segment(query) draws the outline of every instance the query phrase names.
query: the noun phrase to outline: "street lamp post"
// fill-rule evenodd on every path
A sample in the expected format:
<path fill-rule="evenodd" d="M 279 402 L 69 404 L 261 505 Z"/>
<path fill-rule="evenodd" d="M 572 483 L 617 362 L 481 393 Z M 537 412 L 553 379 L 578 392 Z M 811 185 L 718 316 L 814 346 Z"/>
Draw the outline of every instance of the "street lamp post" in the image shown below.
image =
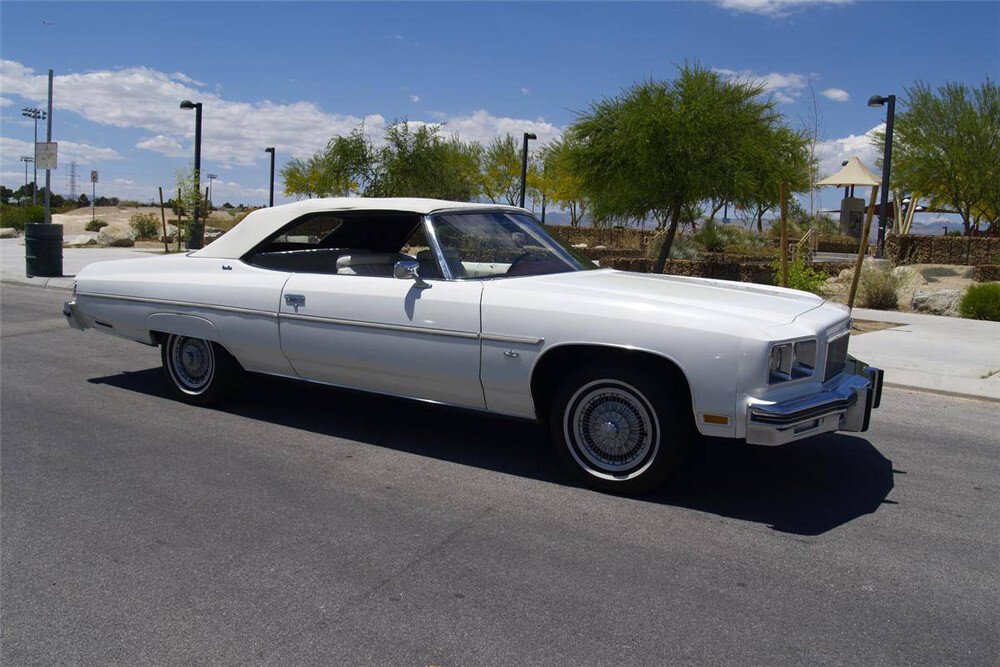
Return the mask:
<path fill-rule="evenodd" d="M 528 141 L 537 139 L 536 134 L 524 132 L 523 137 L 523 147 L 520 192 L 519 200 L 521 209 L 525 206 L 526 183 L 528 156 Z"/>
<path fill-rule="evenodd" d="M 874 95 L 868 99 L 868 106 L 873 108 L 887 105 L 885 140 L 880 198 L 879 219 L 876 254 L 877 258 L 883 258 L 884 249 L 891 161 L 895 104 L 896 99 L 895 95 L 882 96 Z"/>
<path fill-rule="evenodd" d="M 28 163 L 34 163 L 34 158 L 30 156 L 20 156 L 20 161 L 24 162 L 25 168 L 25 178 L 24 189 L 25 193 L 27 192 L 28 176 Z"/>
<path fill-rule="evenodd" d="M 214 180 L 218 178 L 217 174 L 210 173 L 205 176 L 209 181 L 207 201 L 208 211 L 206 211 L 206 219 L 210 216 L 213 208 L 212 204 L 213 200 L 213 192 L 212 188 Z"/>
<path fill-rule="evenodd" d="M 188 110 L 194 109 L 196 115 L 195 120 L 194 177 L 193 189 L 196 194 L 196 199 L 190 231 L 187 242 L 187 249 L 192 250 L 200 249 L 203 245 L 202 230 L 200 218 L 200 194 L 201 133 L 202 121 L 202 103 L 194 103 L 189 100 L 185 100 L 180 103 L 180 108 Z"/>
<path fill-rule="evenodd" d="M 270 153 L 270 170 L 269 193 L 269 207 L 273 207 L 274 203 L 274 181 L 275 159 L 275 147 L 266 147 L 263 152 Z"/>

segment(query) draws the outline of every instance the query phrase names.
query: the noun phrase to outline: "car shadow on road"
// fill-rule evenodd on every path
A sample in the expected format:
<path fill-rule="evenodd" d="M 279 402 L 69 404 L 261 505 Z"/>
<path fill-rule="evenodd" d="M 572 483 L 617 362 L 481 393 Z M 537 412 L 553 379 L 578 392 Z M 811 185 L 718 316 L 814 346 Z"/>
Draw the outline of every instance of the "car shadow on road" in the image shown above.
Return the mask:
<path fill-rule="evenodd" d="M 642 497 L 641 501 L 665 504 L 768 525 L 778 531 L 800 535 L 819 535 L 880 508 L 893 486 L 893 464 L 863 437 L 841 434 L 828 434 L 797 443 L 776 447 L 761 447 L 723 439 L 700 439 L 688 464 L 667 489 Z M 213 408 L 233 415 L 475 467 L 565 485 L 576 485 L 561 470 L 548 449 L 546 430 L 539 424 L 435 405 L 250 374 L 242 386 L 241 397 Z M 158 368 L 91 379 L 91 383 L 104 384 L 162 398 L 172 398 Z"/>

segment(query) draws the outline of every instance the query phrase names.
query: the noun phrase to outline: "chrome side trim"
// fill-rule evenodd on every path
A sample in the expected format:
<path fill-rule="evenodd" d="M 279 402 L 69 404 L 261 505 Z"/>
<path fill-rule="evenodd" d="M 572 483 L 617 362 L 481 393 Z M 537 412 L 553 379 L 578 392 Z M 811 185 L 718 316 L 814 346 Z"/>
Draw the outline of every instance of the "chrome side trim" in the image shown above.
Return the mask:
<path fill-rule="evenodd" d="M 487 341 L 517 343 L 531 345 L 538 345 L 544 342 L 545 338 L 519 336 L 513 335 L 500 334 L 482 333 L 480 336 L 481 339 Z"/>
<path fill-rule="evenodd" d="M 273 311 L 211 304 L 144 297 L 108 294 L 101 294 L 85 292 L 78 292 L 77 296 L 134 302 L 146 303 L 176 307 L 208 309 L 225 312 L 259 315 L 270 317 L 277 317 L 277 313 Z"/>
<path fill-rule="evenodd" d="M 500 342 L 538 345 L 544 342 L 545 338 L 448 330 L 425 327 L 402 325 L 336 318 L 235 307 L 155 298 L 83 292 L 79 292 L 77 296 L 153 304 L 174 307 L 202 309 L 307 321 L 335 325 L 454 337 L 466 339 L 479 339 Z"/>
<path fill-rule="evenodd" d="M 278 314 L 281 319 L 290 319 L 343 326 L 375 329 L 454 337 L 469 339 L 478 339 L 480 335 L 476 332 L 455 331 L 423 327 L 343 319 L 282 312 Z"/>

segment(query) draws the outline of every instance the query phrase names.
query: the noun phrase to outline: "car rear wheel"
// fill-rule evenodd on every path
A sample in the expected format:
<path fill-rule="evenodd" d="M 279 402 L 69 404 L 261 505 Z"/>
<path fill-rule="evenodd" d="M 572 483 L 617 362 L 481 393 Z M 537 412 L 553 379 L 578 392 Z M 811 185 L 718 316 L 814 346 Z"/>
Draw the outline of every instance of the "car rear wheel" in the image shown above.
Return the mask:
<path fill-rule="evenodd" d="M 653 379 L 638 369 L 616 366 L 581 369 L 569 377 L 558 391 L 552 403 L 550 418 L 551 439 L 560 460 L 583 483 L 596 489 L 625 494 L 642 493 L 662 485 L 681 462 L 688 448 L 691 436 L 690 419 L 684 412 L 683 403 L 675 398 L 669 388 L 662 387 L 668 378 Z"/>
<path fill-rule="evenodd" d="M 175 394 L 186 402 L 203 405 L 214 403 L 223 398 L 228 392 L 241 370 L 238 363 L 226 350 L 216 343 L 199 338 L 170 334 L 166 338 L 161 346 L 161 358 L 165 375 Z"/>

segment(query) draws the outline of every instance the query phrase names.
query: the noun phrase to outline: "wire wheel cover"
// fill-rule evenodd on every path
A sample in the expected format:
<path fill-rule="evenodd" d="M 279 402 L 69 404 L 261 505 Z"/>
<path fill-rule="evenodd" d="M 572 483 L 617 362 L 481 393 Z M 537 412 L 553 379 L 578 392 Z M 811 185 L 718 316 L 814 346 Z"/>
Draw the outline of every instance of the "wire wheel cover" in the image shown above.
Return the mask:
<path fill-rule="evenodd" d="M 183 391 L 194 394 L 201 393 L 210 383 L 214 375 L 215 365 L 214 352 L 210 343 L 202 339 L 180 336 L 174 336 L 171 340 L 170 355 L 169 355 L 171 375 Z"/>
<path fill-rule="evenodd" d="M 579 390 L 569 404 L 566 413 L 567 420 L 566 429 L 574 456 L 578 462 L 594 474 L 618 478 L 622 475 L 638 474 L 648 465 L 658 445 L 656 418 L 647 400 L 631 386 L 618 381 L 605 380 L 588 384 Z"/>

